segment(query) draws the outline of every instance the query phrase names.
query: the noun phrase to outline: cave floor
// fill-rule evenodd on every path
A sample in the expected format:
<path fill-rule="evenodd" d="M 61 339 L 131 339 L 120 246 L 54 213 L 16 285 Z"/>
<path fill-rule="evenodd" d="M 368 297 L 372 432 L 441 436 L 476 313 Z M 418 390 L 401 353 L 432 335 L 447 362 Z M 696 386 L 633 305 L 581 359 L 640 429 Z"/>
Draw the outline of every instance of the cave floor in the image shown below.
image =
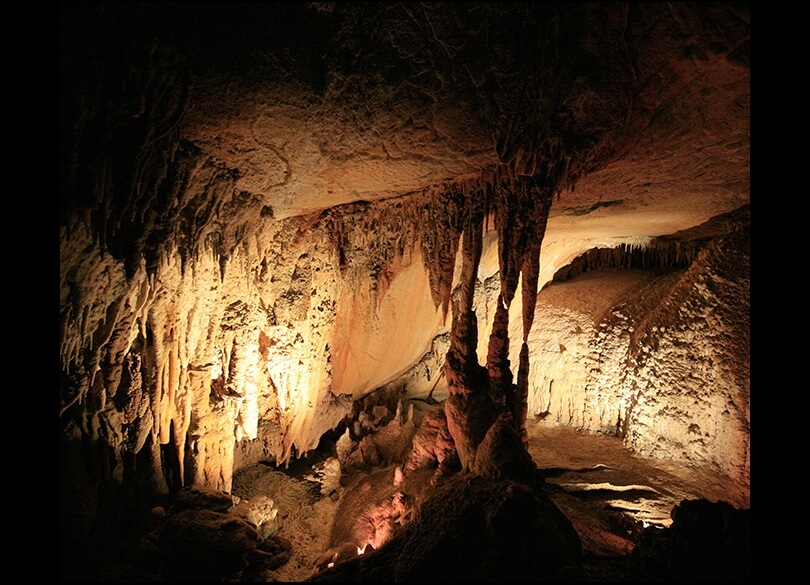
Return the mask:
<path fill-rule="evenodd" d="M 602 435 L 584 434 L 574 429 L 556 426 L 538 420 L 528 422 L 529 451 L 545 479 L 546 493 L 569 519 L 580 536 L 583 548 L 585 581 L 621 581 L 625 579 L 629 556 L 642 529 L 669 526 L 671 509 L 685 499 L 724 500 L 739 508 L 750 508 L 749 495 L 711 473 L 676 465 L 671 462 L 641 458 L 625 448 L 619 438 Z M 279 510 L 280 525 L 278 533 L 291 541 L 293 549 L 289 563 L 267 573 L 269 580 L 293 582 L 305 580 L 312 575 L 319 557 L 336 544 L 334 527 L 336 515 L 360 517 L 364 511 L 360 504 L 351 504 L 346 489 L 330 498 L 319 493 L 317 485 L 303 479 L 305 473 L 284 472 L 260 464 L 241 471 L 234 479 L 233 494 L 243 498 L 265 493 L 273 497 Z M 391 489 L 392 468 L 356 473 L 341 478 L 345 486 L 356 486 L 362 483 L 370 498 L 384 498 Z"/>
<path fill-rule="evenodd" d="M 539 421 L 528 422 L 529 452 L 546 479 L 546 492 L 572 523 L 582 540 L 586 581 L 624 581 L 627 575 L 629 557 L 642 530 L 668 527 L 672 521 L 670 515 L 672 508 L 685 499 L 705 499 L 713 501 L 726 501 L 739 508 L 750 508 L 750 495 L 719 475 L 705 470 L 690 468 L 667 461 L 643 458 L 626 449 L 618 437 L 583 433 L 568 427 L 552 426 Z"/>

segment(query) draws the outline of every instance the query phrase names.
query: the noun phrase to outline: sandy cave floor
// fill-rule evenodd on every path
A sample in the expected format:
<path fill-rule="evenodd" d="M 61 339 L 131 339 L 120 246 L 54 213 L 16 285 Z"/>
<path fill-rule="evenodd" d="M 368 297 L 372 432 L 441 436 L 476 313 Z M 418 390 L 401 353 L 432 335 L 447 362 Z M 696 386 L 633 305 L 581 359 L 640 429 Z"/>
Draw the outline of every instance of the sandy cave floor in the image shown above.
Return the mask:
<path fill-rule="evenodd" d="M 642 459 L 624 447 L 619 438 L 600 435 L 583 434 L 571 428 L 552 426 L 539 420 L 529 422 L 530 454 L 545 477 L 547 494 L 570 520 L 581 537 L 585 559 L 585 578 L 589 581 L 617 580 L 634 545 L 634 536 L 645 526 L 669 526 L 671 509 L 683 499 L 724 500 L 739 508 L 750 508 L 748 496 L 717 476 L 665 462 Z M 309 467 L 319 461 L 308 460 L 283 471 L 261 463 L 244 469 L 234 476 L 233 494 L 241 498 L 249 498 L 262 494 L 272 497 L 279 511 L 279 534 L 289 539 L 293 546 L 290 562 L 267 574 L 268 580 L 294 582 L 307 580 L 313 574 L 318 558 L 343 538 L 338 535 L 348 533 L 334 522 L 337 516 L 358 518 L 363 511 L 359 500 L 346 500 L 352 495 L 347 488 L 362 482 L 382 491 L 391 490 L 381 478 L 393 475 L 393 469 L 344 475 L 341 482 L 347 487 L 331 497 L 321 495 L 317 484 L 305 479 Z"/>

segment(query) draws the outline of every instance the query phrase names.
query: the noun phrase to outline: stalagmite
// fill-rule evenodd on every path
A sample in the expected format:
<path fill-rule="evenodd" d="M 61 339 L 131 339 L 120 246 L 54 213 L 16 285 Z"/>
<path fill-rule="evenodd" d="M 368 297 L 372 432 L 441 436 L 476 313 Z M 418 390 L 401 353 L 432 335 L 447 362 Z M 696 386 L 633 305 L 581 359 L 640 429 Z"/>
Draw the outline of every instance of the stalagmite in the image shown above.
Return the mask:
<path fill-rule="evenodd" d="M 513 405 L 515 400 L 512 374 L 509 359 L 508 310 L 501 295 L 499 295 L 488 348 L 487 361 L 487 367 L 489 379 L 489 391 L 492 401 L 502 409 L 506 409 L 508 405 Z"/>
<path fill-rule="evenodd" d="M 463 237 L 461 280 L 454 314 L 450 348 L 446 356 L 445 371 L 449 395 L 445 405 L 450 432 L 455 441 L 463 469 L 469 469 L 474 461 L 476 449 L 489 428 L 500 415 L 506 414 L 526 447 L 527 441 L 525 427 L 528 399 L 528 350 L 526 343 L 532 325 L 537 292 L 540 250 L 555 188 L 543 187 L 539 180 L 522 178 L 512 179 L 508 175 L 493 187 L 477 193 L 475 198 L 468 198 L 468 210 Z M 494 192 L 501 286 L 490 336 L 485 368 L 479 365 L 476 350 L 478 342 L 477 319 L 472 307 L 474 284 L 481 256 L 482 217 L 487 206 L 489 192 Z M 516 387 L 513 382 L 509 356 L 509 331 L 508 308 L 522 276 L 523 286 L 523 340 Z"/>
<path fill-rule="evenodd" d="M 486 389 L 486 369 L 479 365 L 477 355 L 478 329 L 477 319 L 472 307 L 475 282 L 481 255 L 482 233 L 484 215 L 481 199 L 468 199 L 463 234 L 461 278 L 457 300 L 453 304 L 453 323 L 450 345 L 446 358 L 445 369 L 449 395 L 444 407 L 449 431 L 454 440 L 463 469 L 469 469 L 473 462 L 476 448 L 497 416 Z"/>

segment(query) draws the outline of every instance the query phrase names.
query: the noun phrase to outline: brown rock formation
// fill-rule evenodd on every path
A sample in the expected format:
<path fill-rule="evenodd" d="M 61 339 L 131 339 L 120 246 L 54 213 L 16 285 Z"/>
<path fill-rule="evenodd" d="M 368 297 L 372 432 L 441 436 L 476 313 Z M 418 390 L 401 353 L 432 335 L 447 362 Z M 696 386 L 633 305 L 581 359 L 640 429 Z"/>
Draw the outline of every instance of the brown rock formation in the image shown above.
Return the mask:
<path fill-rule="evenodd" d="M 547 497 L 519 483 L 480 477 L 456 476 L 435 489 L 435 493 L 419 508 L 413 521 L 395 535 L 389 545 L 369 555 L 358 556 L 310 579 L 317 582 L 352 581 L 368 582 L 405 581 L 415 582 L 435 580 L 468 582 L 506 579 L 517 582 L 531 580 L 566 582 L 581 579 L 581 543 L 570 523 Z"/>

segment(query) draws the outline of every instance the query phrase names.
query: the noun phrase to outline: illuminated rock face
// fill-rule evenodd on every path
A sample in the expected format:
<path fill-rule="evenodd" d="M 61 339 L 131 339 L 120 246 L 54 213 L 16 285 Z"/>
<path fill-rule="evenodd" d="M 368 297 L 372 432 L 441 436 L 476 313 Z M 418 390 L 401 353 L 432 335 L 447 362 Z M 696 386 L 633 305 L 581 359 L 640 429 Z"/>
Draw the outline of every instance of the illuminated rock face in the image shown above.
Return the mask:
<path fill-rule="evenodd" d="M 476 422 L 449 409 L 450 430 L 480 423 L 480 428 L 455 434 L 465 468 L 474 465 L 476 446 L 505 404 L 517 420 L 538 414 L 585 430 L 620 433 L 640 453 L 710 464 L 745 483 L 748 475 L 747 281 L 739 237 L 711 245 L 650 311 L 630 314 L 632 324 L 558 304 L 535 303 L 535 294 L 561 269 L 590 248 L 647 247 L 653 238 L 688 229 L 748 203 L 749 87 L 747 9 L 739 5 L 665 5 L 500 3 L 463 5 L 300 3 L 295 6 L 257 3 L 243 16 L 225 3 L 202 6 L 191 20 L 175 6 L 64 7 L 61 80 L 60 329 L 63 508 L 82 536 L 90 532 L 97 505 L 113 507 L 127 498 L 141 502 L 195 483 L 229 492 L 234 469 L 266 458 L 280 465 L 312 449 L 350 414 L 353 401 L 381 387 L 439 399 L 465 394 L 464 368 L 479 377 L 497 408 Z M 460 337 L 456 320 L 476 333 Z M 461 355 L 468 366 L 444 369 Z"/>
<path fill-rule="evenodd" d="M 635 268 L 629 252 L 616 254 L 629 264 L 624 270 L 609 268 L 585 273 L 570 282 L 555 283 L 540 293 L 536 318 L 544 325 L 533 330 L 529 343 L 532 365 L 528 404 L 530 414 L 551 423 L 622 437 L 626 445 L 640 454 L 712 470 L 733 479 L 745 494 L 750 486 L 750 364 L 748 231 L 745 227 L 708 242 L 687 266 L 663 268 L 668 260 L 652 251 L 645 260 L 651 265 L 642 270 L 640 253 Z"/>

